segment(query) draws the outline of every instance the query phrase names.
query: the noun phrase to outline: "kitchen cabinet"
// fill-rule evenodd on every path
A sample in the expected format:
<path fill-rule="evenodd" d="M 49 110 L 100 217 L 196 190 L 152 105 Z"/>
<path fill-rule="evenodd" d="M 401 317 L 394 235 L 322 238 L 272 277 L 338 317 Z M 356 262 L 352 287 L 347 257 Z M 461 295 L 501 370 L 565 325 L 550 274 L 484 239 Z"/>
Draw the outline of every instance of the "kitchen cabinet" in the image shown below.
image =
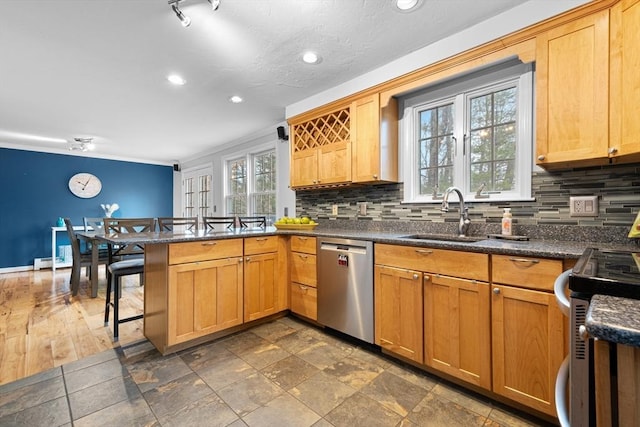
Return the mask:
<path fill-rule="evenodd" d="M 638 47 L 640 43 L 640 0 L 622 0 L 611 8 L 610 14 L 610 156 L 617 161 L 640 161 L 640 122 L 637 117 L 637 111 L 640 104 L 640 51 Z"/>
<path fill-rule="evenodd" d="M 493 386 L 494 392 L 551 416 L 556 415 L 554 389 L 556 374 L 567 352 L 567 320 L 559 309 L 552 291 L 554 280 L 563 270 L 563 261 L 526 257 L 515 257 L 500 255 L 492 255 L 491 329 L 492 334 Z"/>
<path fill-rule="evenodd" d="M 625 426 L 637 425 L 640 418 L 640 348 L 633 347 L 601 340 L 594 340 L 594 358 L 596 413 L 596 425 L 605 427 L 614 425 Z"/>
<path fill-rule="evenodd" d="M 290 133 L 292 137 L 291 146 L 291 165 L 290 184 L 292 188 L 307 188 L 317 186 L 321 186 L 345 184 L 351 182 L 351 148 L 350 125 L 350 109 L 348 105 L 336 110 L 302 122 L 292 124 Z"/>
<path fill-rule="evenodd" d="M 315 321 L 317 320 L 317 277 L 316 238 L 309 236 L 291 236 L 290 242 L 290 308 L 292 312 L 300 315 Z"/>
<path fill-rule="evenodd" d="M 167 345 L 171 346 L 232 327 L 243 323 L 243 239 L 230 239 L 215 241 L 170 244 L 168 250 L 168 302 L 167 325 Z M 207 257 L 202 252 L 209 253 Z"/>
<path fill-rule="evenodd" d="M 609 137 L 608 131 L 609 103 L 609 13 L 607 9 L 559 26 L 538 35 L 536 39 L 536 143 L 537 164 L 544 167 L 566 166 L 577 162 L 599 164 L 608 159 Z"/>
<path fill-rule="evenodd" d="M 423 363 L 423 346 L 422 325 L 423 307 L 422 272 L 380 265 L 375 265 L 374 269 L 375 343 L 383 348 L 401 356 L 419 363 Z"/>
<path fill-rule="evenodd" d="M 398 143 L 397 139 L 398 131 L 398 106 L 395 98 L 391 98 L 387 106 L 381 111 L 379 92 L 351 102 L 352 183 L 398 182 Z"/>
<path fill-rule="evenodd" d="M 488 255 L 430 248 L 377 244 L 375 248 L 375 309 L 376 343 L 393 352 L 478 385 L 490 387 L 490 353 L 488 277 Z M 482 310 L 483 303 L 486 309 Z"/>
<path fill-rule="evenodd" d="M 246 322 L 258 319 L 287 309 L 287 283 L 282 278 L 283 266 L 281 260 L 285 255 L 282 251 L 284 237 L 274 236 L 266 236 L 263 237 L 244 238 L 244 321 Z"/>
<path fill-rule="evenodd" d="M 491 389 L 491 354 L 490 293 L 489 283 L 440 275 L 424 274 L 424 331 L 425 365 L 489 390 Z"/>

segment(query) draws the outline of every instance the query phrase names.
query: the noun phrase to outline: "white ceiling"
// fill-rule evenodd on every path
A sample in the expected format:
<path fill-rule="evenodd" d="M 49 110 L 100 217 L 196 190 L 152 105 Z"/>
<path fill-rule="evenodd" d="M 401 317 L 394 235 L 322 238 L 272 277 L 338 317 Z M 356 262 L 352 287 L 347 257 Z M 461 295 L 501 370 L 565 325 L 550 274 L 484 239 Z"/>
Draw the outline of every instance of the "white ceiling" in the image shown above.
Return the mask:
<path fill-rule="evenodd" d="M 285 107 L 353 78 L 522 3 L 526 0 L 425 0 L 414 13 L 400 13 L 392 0 L 223 0 L 218 11 L 212 12 L 206 0 L 183 0 L 179 7 L 192 19 L 191 27 L 183 28 L 165 0 L 0 0 L 0 146 L 67 153 L 65 141 L 78 137 L 93 137 L 98 148 L 89 155 L 171 164 L 256 133 L 275 126 L 284 120 Z M 299 60 L 303 51 L 311 49 L 322 55 L 322 63 L 310 66 Z M 171 72 L 179 73 L 188 81 L 184 87 L 173 86 L 164 79 Z M 241 104 L 231 104 L 227 99 L 236 93 L 246 100 Z"/>

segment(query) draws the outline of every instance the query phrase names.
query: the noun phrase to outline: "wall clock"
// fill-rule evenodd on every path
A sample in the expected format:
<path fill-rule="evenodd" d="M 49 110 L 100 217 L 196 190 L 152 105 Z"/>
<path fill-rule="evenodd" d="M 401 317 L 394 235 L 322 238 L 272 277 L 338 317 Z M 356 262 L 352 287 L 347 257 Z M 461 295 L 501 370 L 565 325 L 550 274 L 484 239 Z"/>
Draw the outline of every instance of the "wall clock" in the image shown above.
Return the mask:
<path fill-rule="evenodd" d="M 96 196 L 100 193 L 102 186 L 100 179 L 94 175 L 89 173 L 78 173 L 70 178 L 68 185 L 71 192 L 78 197 L 83 198 L 92 198 Z"/>

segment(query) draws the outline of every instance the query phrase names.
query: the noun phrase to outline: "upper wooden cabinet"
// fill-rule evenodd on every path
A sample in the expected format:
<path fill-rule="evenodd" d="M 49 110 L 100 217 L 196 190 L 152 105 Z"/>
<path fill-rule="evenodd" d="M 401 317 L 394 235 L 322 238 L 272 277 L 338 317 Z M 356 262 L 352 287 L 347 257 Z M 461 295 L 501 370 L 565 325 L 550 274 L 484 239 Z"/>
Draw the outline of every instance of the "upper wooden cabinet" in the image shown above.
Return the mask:
<path fill-rule="evenodd" d="M 351 182 L 351 165 L 350 108 L 346 106 L 337 110 L 297 124 L 293 124 L 291 128 L 292 141 L 291 146 L 291 170 L 290 183 L 292 188 L 303 188 L 342 184 Z"/>
<path fill-rule="evenodd" d="M 398 127 L 398 109 L 395 97 L 381 111 L 380 100 L 380 95 L 378 93 L 355 100 L 351 105 L 352 170 L 352 183 L 366 183 L 383 181 L 395 183 L 398 179 L 398 143 L 397 139 Z"/>
<path fill-rule="evenodd" d="M 636 48 L 640 42 L 640 0 L 622 0 L 608 9 L 602 10 L 556 27 L 538 35 L 536 39 L 536 70 L 537 92 L 536 97 L 537 161 L 539 165 L 549 169 L 579 166 L 585 166 L 640 161 L 640 123 L 636 118 L 637 106 L 640 102 L 640 51 Z"/>
<path fill-rule="evenodd" d="M 610 156 L 617 161 L 640 161 L 640 120 L 638 120 L 638 107 L 640 103 L 640 52 L 640 0 L 622 0 L 610 10 L 610 100 Z"/>
<path fill-rule="evenodd" d="M 609 18 L 608 9 L 557 27 L 537 36 L 536 45 L 537 50 L 536 59 L 536 117 L 537 123 L 536 142 L 537 164 L 547 167 L 554 165 L 565 166 L 570 162 L 583 161 L 593 161 L 597 163 L 608 158 L 608 115 L 609 95 L 608 91 L 609 69 Z"/>
<path fill-rule="evenodd" d="M 354 183 L 397 182 L 398 172 L 397 120 L 398 116 L 397 104 L 394 99 L 381 109 L 379 93 L 375 93 L 352 101 L 329 112 L 322 112 L 319 116 L 292 120 L 291 129 L 292 140 L 291 149 L 291 187 L 299 189 L 343 185 Z"/>

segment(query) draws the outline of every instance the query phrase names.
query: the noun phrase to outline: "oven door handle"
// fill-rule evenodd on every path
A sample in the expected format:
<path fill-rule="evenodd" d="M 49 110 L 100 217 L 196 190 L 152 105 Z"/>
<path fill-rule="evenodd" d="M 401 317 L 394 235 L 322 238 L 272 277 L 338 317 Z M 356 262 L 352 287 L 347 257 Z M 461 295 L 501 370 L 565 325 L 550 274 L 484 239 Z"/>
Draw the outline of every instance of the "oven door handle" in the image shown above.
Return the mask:
<path fill-rule="evenodd" d="M 572 269 L 568 269 L 559 275 L 556 279 L 554 285 L 554 294 L 558 305 L 563 314 L 567 317 L 570 317 L 570 303 L 567 297 L 565 292 L 568 286 L 569 277 L 572 272 Z"/>
<path fill-rule="evenodd" d="M 568 354 L 563 361 L 558 371 L 555 383 L 555 400 L 557 416 L 561 427 L 570 427 L 568 403 L 567 400 L 567 388 L 569 380 L 569 360 L 570 356 Z"/>

